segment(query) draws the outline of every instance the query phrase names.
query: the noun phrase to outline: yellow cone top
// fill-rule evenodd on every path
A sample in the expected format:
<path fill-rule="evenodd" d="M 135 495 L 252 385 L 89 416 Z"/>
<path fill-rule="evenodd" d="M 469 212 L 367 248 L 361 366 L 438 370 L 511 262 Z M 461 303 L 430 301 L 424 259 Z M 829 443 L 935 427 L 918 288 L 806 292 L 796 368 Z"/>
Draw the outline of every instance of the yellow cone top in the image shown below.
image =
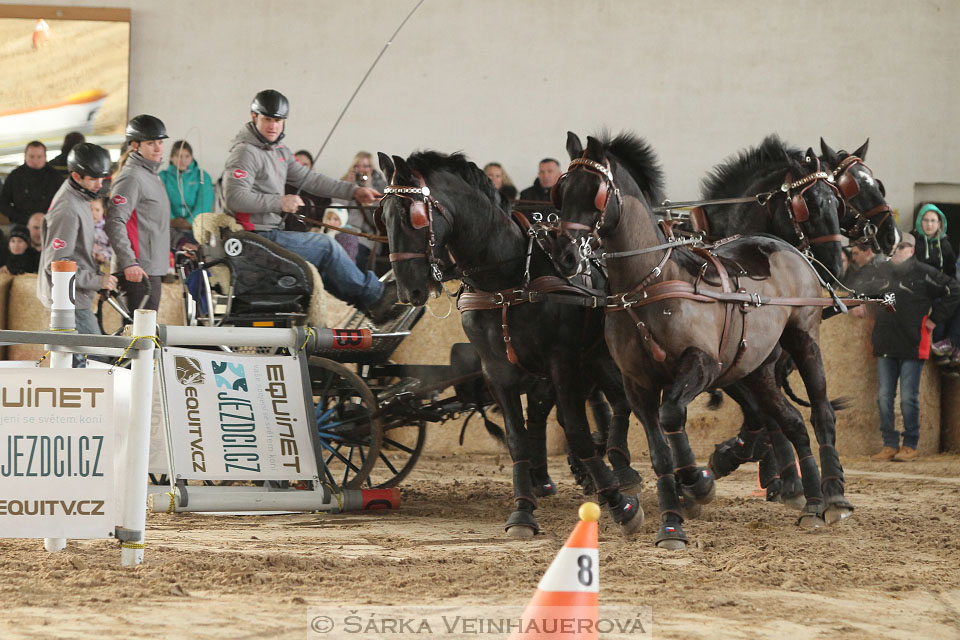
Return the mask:
<path fill-rule="evenodd" d="M 579 516 L 580 520 L 592 522 L 598 522 L 601 512 L 599 505 L 594 502 L 586 502 L 579 507 Z"/>

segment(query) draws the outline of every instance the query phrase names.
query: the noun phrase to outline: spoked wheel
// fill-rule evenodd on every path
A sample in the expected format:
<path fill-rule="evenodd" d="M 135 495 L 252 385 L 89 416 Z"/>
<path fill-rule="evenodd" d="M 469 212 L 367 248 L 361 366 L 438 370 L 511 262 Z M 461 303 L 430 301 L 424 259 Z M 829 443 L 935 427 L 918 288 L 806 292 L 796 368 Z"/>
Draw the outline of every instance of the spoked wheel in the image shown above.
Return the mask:
<path fill-rule="evenodd" d="M 316 419 L 325 470 L 325 480 L 337 487 L 348 489 L 359 489 L 370 485 L 366 482 L 380 455 L 383 432 L 380 419 L 375 415 L 377 408 L 376 399 L 363 379 L 339 363 L 321 357 L 310 357 L 309 366 L 312 391 L 316 405 Z"/>
<path fill-rule="evenodd" d="M 423 450 L 426 436 L 426 423 L 422 421 L 411 423 L 404 423 L 402 419 L 396 419 L 385 424 L 378 464 L 372 471 L 365 484 L 366 488 L 390 488 L 398 486 L 414 467 Z"/>

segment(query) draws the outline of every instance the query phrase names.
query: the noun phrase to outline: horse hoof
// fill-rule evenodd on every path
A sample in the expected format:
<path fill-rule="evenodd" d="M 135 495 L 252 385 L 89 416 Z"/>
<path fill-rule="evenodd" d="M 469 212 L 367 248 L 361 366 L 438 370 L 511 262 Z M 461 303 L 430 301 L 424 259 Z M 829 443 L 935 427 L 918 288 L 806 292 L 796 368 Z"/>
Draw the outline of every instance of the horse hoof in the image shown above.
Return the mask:
<path fill-rule="evenodd" d="M 685 542 L 681 540 L 670 539 L 666 539 L 660 541 L 656 543 L 656 546 L 661 549 L 670 550 L 685 550 L 686 546 Z"/>
<path fill-rule="evenodd" d="M 805 514 L 800 516 L 797 523 L 801 528 L 808 530 L 816 530 L 825 527 L 826 523 L 818 516 L 814 514 Z"/>
<path fill-rule="evenodd" d="M 505 526 L 505 529 L 508 537 L 520 539 L 529 539 L 539 532 L 539 526 L 534 516 L 530 511 L 522 510 L 515 510 L 510 516 Z"/>
<path fill-rule="evenodd" d="M 644 511 L 637 500 L 637 504 L 635 508 L 635 514 L 630 519 L 620 523 L 621 532 L 628 537 L 637 533 L 643 526 L 645 519 Z"/>
<path fill-rule="evenodd" d="M 520 525 L 515 525 L 506 529 L 507 536 L 516 539 L 528 539 L 533 538 L 536 532 L 534 528 L 532 527 Z"/>
<path fill-rule="evenodd" d="M 715 497 L 716 489 L 716 483 L 713 475 L 709 469 L 701 468 L 698 472 L 697 480 L 692 484 L 681 484 L 680 489 L 685 500 L 691 503 L 695 502 L 701 505 L 711 503 Z"/>
<path fill-rule="evenodd" d="M 830 505 L 824 511 L 823 518 L 827 525 L 833 525 L 852 516 L 853 512 L 853 507 Z"/>
<path fill-rule="evenodd" d="M 792 510 L 801 511 L 804 506 L 806 501 L 804 496 L 802 494 L 790 497 L 783 497 L 782 502 L 784 506 Z"/>
<path fill-rule="evenodd" d="M 682 502 L 682 509 L 684 513 L 684 520 L 690 520 L 699 518 L 702 512 L 702 505 L 695 501 L 683 499 Z"/>

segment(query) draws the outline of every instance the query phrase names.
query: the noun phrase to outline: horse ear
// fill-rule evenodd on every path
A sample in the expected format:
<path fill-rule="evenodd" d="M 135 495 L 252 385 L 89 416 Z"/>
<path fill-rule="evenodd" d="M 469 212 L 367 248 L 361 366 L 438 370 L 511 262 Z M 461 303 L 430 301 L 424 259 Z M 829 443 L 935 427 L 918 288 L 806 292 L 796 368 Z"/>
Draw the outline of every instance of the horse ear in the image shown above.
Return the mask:
<path fill-rule="evenodd" d="M 836 152 L 826 143 L 822 137 L 820 139 L 820 147 L 824 158 L 830 165 L 835 166 L 839 163 L 839 159 Z"/>
<path fill-rule="evenodd" d="M 869 143 L 869 138 L 867 138 L 863 145 L 851 154 L 865 161 L 865 155 L 866 157 L 867 150 Z"/>
<path fill-rule="evenodd" d="M 393 159 L 395 166 L 395 182 L 399 183 L 405 180 L 412 180 L 412 172 L 406 162 L 402 157 L 393 154 Z"/>
<path fill-rule="evenodd" d="M 571 160 L 582 156 L 583 152 L 583 147 L 578 135 L 571 131 L 568 131 L 568 135 L 566 145 L 566 149 Z"/>
<path fill-rule="evenodd" d="M 388 156 L 382 152 L 378 152 L 379 165 L 386 178 L 388 183 L 392 183 L 395 170 L 394 164 Z"/>
<path fill-rule="evenodd" d="M 818 158 L 812 147 L 809 147 L 805 154 L 804 160 L 804 164 L 815 166 L 818 164 Z"/>
<path fill-rule="evenodd" d="M 588 136 L 587 139 L 586 155 L 591 159 L 598 161 L 602 161 L 604 158 L 604 152 L 602 143 L 592 136 Z"/>

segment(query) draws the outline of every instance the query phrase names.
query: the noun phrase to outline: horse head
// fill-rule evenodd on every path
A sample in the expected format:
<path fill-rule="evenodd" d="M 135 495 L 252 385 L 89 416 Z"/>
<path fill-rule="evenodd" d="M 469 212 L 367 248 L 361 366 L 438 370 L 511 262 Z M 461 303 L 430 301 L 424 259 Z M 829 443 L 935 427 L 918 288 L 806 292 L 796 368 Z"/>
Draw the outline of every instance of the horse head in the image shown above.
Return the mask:
<path fill-rule="evenodd" d="M 774 234 L 784 239 L 793 238 L 795 247 L 817 259 L 816 268 L 823 278 L 831 279 L 826 270 L 839 277 L 842 273 L 840 221 L 844 214 L 844 202 L 834 184 L 830 173 L 824 170 L 812 148 L 808 149 L 801 159 L 787 158 L 788 171 L 780 188 L 771 198 L 782 198 L 787 216 L 773 215 Z"/>
<path fill-rule="evenodd" d="M 885 189 L 882 182 L 876 178 L 864 161 L 870 139 L 851 154 L 843 150 L 835 151 L 821 138 L 820 143 L 822 154 L 820 158 L 827 170 L 831 172 L 841 196 L 845 200 L 846 212 L 841 221 L 841 228 L 846 236 L 852 241 L 863 239 L 873 245 L 874 250 L 891 255 L 899 242 L 900 234 L 890 206 L 885 199 Z"/>
<path fill-rule="evenodd" d="M 392 159 L 380 151 L 378 155 L 381 168 L 389 184 L 384 189 L 384 196 L 375 215 L 375 219 L 380 233 L 387 236 L 391 252 L 389 256 L 396 277 L 399 301 L 423 307 L 431 293 L 439 293 L 442 278 L 438 248 L 443 242 L 438 242 L 437 234 L 442 231 L 434 223 L 434 213 L 439 207 L 422 177 L 413 170 L 403 158 L 394 155 Z"/>

